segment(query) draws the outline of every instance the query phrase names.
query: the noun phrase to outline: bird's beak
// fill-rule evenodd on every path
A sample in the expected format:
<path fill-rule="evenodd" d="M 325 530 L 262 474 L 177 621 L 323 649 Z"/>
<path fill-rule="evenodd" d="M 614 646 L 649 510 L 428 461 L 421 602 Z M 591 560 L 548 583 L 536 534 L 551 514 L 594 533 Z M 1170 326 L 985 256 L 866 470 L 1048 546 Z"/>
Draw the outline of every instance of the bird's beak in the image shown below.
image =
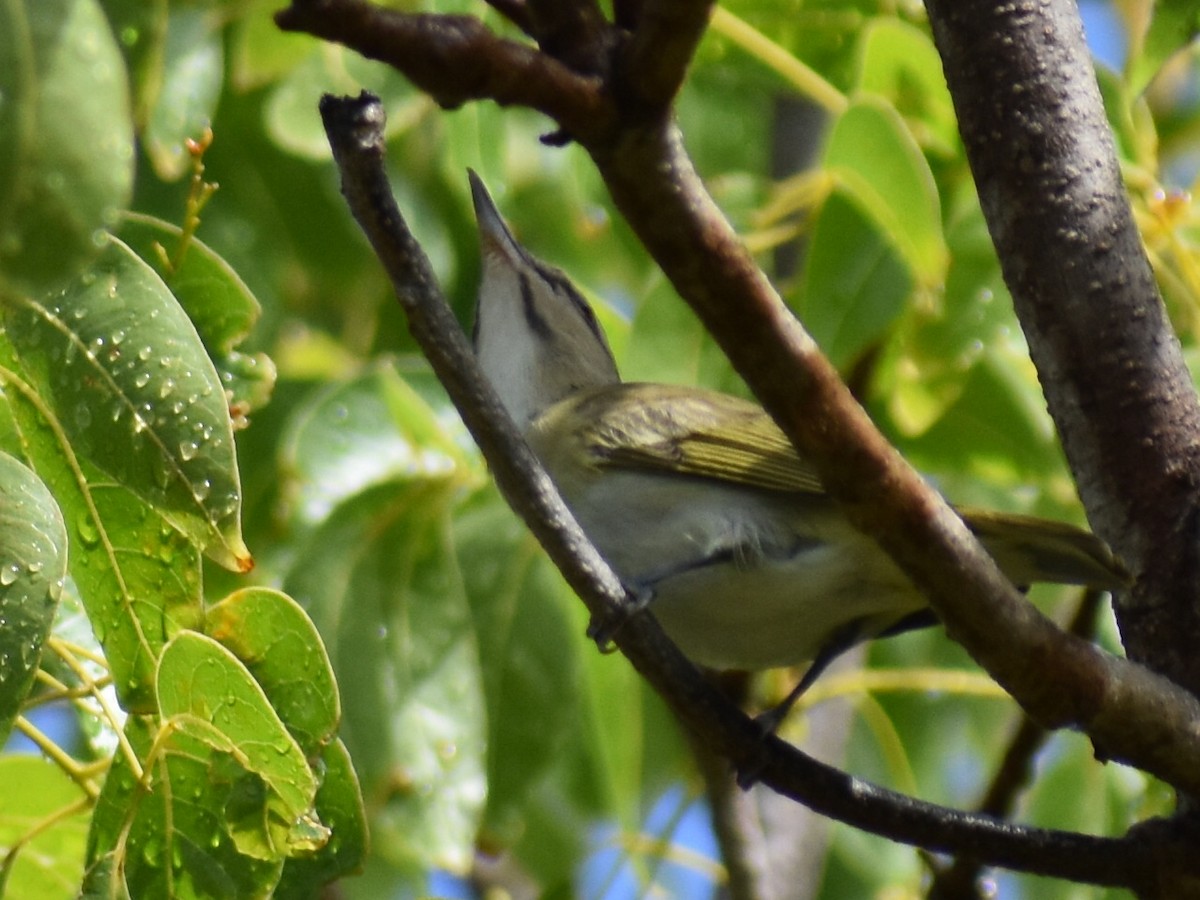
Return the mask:
<path fill-rule="evenodd" d="M 480 233 L 482 249 L 485 255 L 495 255 L 505 259 L 516 268 L 524 259 L 524 254 L 502 218 L 480 177 L 472 170 L 468 169 L 468 173 L 475 213 Z"/>

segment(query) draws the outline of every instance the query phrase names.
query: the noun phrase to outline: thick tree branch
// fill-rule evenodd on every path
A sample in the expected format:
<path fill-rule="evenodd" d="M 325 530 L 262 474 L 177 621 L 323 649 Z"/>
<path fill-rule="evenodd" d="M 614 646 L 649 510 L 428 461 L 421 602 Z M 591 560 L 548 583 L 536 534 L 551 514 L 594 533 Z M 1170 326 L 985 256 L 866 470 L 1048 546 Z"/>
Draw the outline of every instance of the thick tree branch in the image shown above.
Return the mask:
<path fill-rule="evenodd" d="M 501 105 L 522 105 L 539 111 L 555 120 L 571 137 L 595 139 L 614 124 L 616 111 L 595 75 L 579 75 L 557 59 L 519 43 L 498 38 L 477 19 L 467 16 L 405 14 L 358 0 L 300 0 L 276 14 L 276 23 L 284 30 L 303 31 L 350 47 L 363 55 L 392 65 L 444 107 L 455 108 L 470 100 L 491 99 Z"/>
<path fill-rule="evenodd" d="M 647 0 L 640 7 L 635 31 L 625 49 L 622 63 L 613 75 L 620 80 L 619 90 L 623 98 L 630 106 L 641 107 L 659 115 L 667 108 L 682 85 L 687 69 L 708 24 L 714 0 L 691 0 L 685 3 L 674 0 Z"/>
<path fill-rule="evenodd" d="M 1002 5 L 987 0 L 928 0 L 927 4 L 983 209 L 1054 419 L 1093 526 L 1139 576 L 1135 589 L 1118 603 L 1117 614 L 1128 654 L 1200 694 L 1200 561 L 1195 500 L 1200 483 L 1200 405 L 1159 296 L 1122 186 L 1115 151 L 1075 3 L 1070 0 L 1020 0 Z"/>
<path fill-rule="evenodd" d="M 1171 831 L 1155 832 L 1153 842 L 1138 835 L 1123 839 L 1104 839 L 1022 827 L 921 802 L 874 786 L 813 760 L 776 737 L 763 737 L 759 728 L 710 686 L 662 633 L 649 615 L 633 617 L 616 635 L 617 644 L 690 729 L 740 767 L 753 767 L 764 783 L 824 814 L 887 837 L 942 852 L 973 855 L 998 865 L 1092 883 L 1129 886 L 1149 877 L 1165 859 L 1185 861 L 1191 857 L 1191 842 Z M 411 328 L 491 466 L 499 487 L 560 567 L 569 582 L 597 616 L 621 614 L 625 592 L 582 533 L 480 372 L 465 338 L 437 288 L 429 266 L 395 206 L 383 166 L 383 111 L 377 99 L 365 96 L 356 100 L 324 98 L 321 111 L 343 180 L 343 192 L 394 283 Z"/>

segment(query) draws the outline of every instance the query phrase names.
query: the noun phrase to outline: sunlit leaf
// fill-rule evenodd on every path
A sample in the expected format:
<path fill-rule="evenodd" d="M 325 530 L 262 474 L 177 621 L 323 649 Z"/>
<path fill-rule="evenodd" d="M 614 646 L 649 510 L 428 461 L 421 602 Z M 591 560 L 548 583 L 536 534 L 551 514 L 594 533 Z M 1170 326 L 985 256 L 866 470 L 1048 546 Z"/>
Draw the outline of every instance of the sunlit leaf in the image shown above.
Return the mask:
<path fill-rule="evenodd" d="M 32 684 L 41 659 L 42 649 L 54 618 L 67 567 L 67 535 L 60 510 L 44 484 L 31 470 L 6 454 L 0 452 L 0 744 L 4 741 Z"/>
<path fill-rule="evenodd" d="M 96 0 L 10 0 L 0 5 L 0 285 L 7 281 L 23 290 L 40 291 L 76 274 L 102 247 L 97 238 L 129 200 L 133 169 L 132 124 L 124 63 Z"/>
<path fill-rule="evenodd" d="M 282 869 L 283 856 L 266 858 L 242 853 L 232 834 L 235 824 L 229 820 L 243 812 L 262 814 L 267 792 L 261 777 L 247 770 L 231 747 L 219 749 L 212 734 L 207 742 L 184 730 L 157 734 L 152 719 L 133 717 L 126 724 L 126 737 L 144 766 L 149 791 L 142 788 L 123 753 L 116 756 L 96 806 L 88 839 L 88 872 L 84 884 L 85 897 L 231 898 L 268 896 Z M 156 756 L 148 758 L 153 745 Z"/>
<path fill-rule="evenodd" d="M 394 479 L 442 477 L 463 468 L 465 457 L 431 407 L 389 366 L 381 366 L 350 381 L 330 386 L 311 399 L 294 417 L 282 447 L 284 463 L 294 482 L 289 486 L 299 523 L 320 523 L 338 503 L 372 485 Z"/>
<path fill-rule="evenodd" d="M 897 111 L 880 98 L 867 95 L 858 99 L 834 121 L 826 147 L 824 164 L 864 215 L 871 218 L 899 253 L 919 285 L 938 285 L 943 277 L 948 257 L 943 238 L 940 205 L 936 183 L 920 148 Z"/>
<path fill-rule="evenodd" d="M 940 59 L 929 33 L 898 19 L 882 16 L 871 20 L 861 35 L 859 90 L 881 95 L 905 118 L 919 143 L 946 155 L 956 152 L 959 142 L 956 120 L 949 92 L 946 87 Z"/>
<path fill-rule="evenodd" d="M 139 494 L 222 565 L 243 571 L 253 565 L 240 534 L 240 489 L 230 419 L 221 382 L 190 321 L 159 277 L 124 245 L 112 238 L 92 268 L 60 293 L 42 302 L 29 296 L 15 299 L 6 307 L 4 320 L 10 339 L 41 392 L 50 399 L 77 455 L 88 459 Z"/>
<path fill-rule="evenodd" d="M 82 789 L 59 767 L 37 756 L 0 756 L 0 784 L 4 784 L 3 801 L 0 805 L 0 895 L 13 898 L 35 898 L 39 900 L 68 900 L 77 896 L 82 873 L 89 812 Z M 39 824 L 47 827 L 34 830 Z"/>
<path fill-rule="evenodd" d="M 1142 41 L 1141 52 L 1131 56 L 1127 65 L 1126 80 L 1132 95 L 1138 95 L 1146 88 L 1168 59 L 1196 39 L 1200 31 L 1200 10 L 1193 0 L 1158 0 L 1153 5 L 1151 23 Z"/>
<path fill-rule="evenodd" d="M 158 655 L 166 641 L 180 628 L 197 624 L 202 614 L 200 602 L 200 558 L 196 547 L 145 501 L 77 454 L 66 427 L 34 387 L 34 379 L 16 356 L 6 336 L 0 334 L 0 383 L 17 427 L 26 460 L 48 486 L 68 522 L 70 570 L 97 638 L 103 645 L 122 704 L 130 711 L 148 711 L 153 706 L 152 685 Z"/>
<path fill-rule="evenodd" d="M 314 754 L 331 741 L 340 719 L 341 711 L 334 675 L 316 629 L 304 611 L 287 595 L 265 588 L 248 588 L 232 594 L 210 608 L 206 617 L 206 632 L 231 651 L 249 670 L 268 697 L 273 708 L 306 754 Z"/>
<path fill-rule="evenodd" d="M 178 226 L 147 216 L 131 213 L 123 217 L 119 238 L 157 272 L 189 317 L 213 360 L 230 400 L 230 408 L 242 406 L 246 412 L 260 408 L 268 402 L 275 383 L 275 366 L 265 353 L 246 354 L 235 349 L 249 333 L 261 314 L 261 306 L 244 282 L 222 257 L 197 238 L 190 238 L 181 253 L 182 233 Z"/>

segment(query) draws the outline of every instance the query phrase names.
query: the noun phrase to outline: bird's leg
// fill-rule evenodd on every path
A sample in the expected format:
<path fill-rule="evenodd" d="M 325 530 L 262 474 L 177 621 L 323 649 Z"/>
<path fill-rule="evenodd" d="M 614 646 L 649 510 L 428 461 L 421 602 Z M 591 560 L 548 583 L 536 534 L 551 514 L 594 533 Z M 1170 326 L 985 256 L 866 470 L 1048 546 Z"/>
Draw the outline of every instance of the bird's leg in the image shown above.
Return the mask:
<path fill-rule="evenodd" d="M 602 616 L 593 615 L 586 631 L 586 636 L 595 642 L 601 653 L 610 654 L 616 650 L 613 638 L 630 619 L 644 611 L 653 601 L 655 594 L 653 587 L 647 583 L 636 582 L 625 584 L 627 602 L 620 611 Z"/>

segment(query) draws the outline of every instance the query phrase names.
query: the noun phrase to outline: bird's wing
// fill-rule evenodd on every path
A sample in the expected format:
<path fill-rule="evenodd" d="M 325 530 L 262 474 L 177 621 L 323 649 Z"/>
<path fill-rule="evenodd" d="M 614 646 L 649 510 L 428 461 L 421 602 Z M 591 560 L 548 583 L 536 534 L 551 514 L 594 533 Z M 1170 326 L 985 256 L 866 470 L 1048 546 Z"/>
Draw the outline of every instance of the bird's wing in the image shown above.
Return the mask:
<path fill-rule="evenodd" d="M 812 467 L 799 455 L 766 412 L 753 403 L 716 392 L 658 384 L 627 383 L 580 392 L 547 411 L 545 425 L 553 429 L 555 418 L 590 423 L 588 429 L 569 429 L 576 446 L 570 455 L 595 467 L 683 473 L 739 485 L 812 496 L 825 496 L 823 486 Z M 1019 515 L 963 508 L 958 512 L 1013 581 L 1023 585 L 1044 581 L 1090 585 L 1115 590 L 1128 584 L 1131 577 L 1104 543 L 1087 531 L 1068 524 Z"/>
<path fill-rule="evenodd" d="M 801 458 L 767 413 L 754 403 L 720 393 L 666 385 L 629 383 L 586 392 L 571 400 L 580 419 L 595 424 L 586 448 L 597 466 L 667 471 L 778 491 L 824 495 L 824 488 L 811 466 Z"/>

